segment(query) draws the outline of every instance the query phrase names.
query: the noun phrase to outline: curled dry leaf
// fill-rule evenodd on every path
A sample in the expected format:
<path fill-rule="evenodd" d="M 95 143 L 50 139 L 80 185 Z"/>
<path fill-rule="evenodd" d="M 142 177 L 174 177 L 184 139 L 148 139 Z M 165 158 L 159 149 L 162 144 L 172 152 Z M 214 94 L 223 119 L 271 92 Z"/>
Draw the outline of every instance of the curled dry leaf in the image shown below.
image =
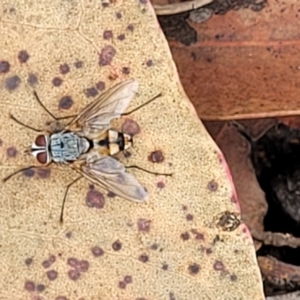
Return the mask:
<path fill-rule="evenodd" d="M 173 173 L 173 177 L 157 176 L 133 169 L 128 170 L 147 190 L 150 199 L 142 204 L 122 199 L 82 179 L 72 186 L 67 197 L 63 225 L 59 223 L 61 205 L 66 186 L 79 175 L 64 166 L 51 166 L 47 176 L 39 176 L 36 170 L 31 169 L 19 174 L 0 186 L 1 195 L 0 204 L 1 254 L 0 291 L 9 299 L 99 299 L 239 299 L 263 299 L 262 285 L 251 237 L 245 225 L 241 224 L 231 231 L 222 231 L 217 228 L 213 218 L 223 212 L 239 213 L 236 196 L 226 162 L 198 119 L 180 84 L 168 47 L 156 20 L 154 11 L 147 1 L 98 1 L 37 1 L 30 7 L 19 1 L 2 4 L 0 52 L 1 99 L 0 174 L 2 178 L 18 168 L 34 163 L 33 157 L 23 156 L 24 149 L 34 141 L 37 134 L 9 120 L 9 113 L 13 113 L 16 118 L 34 127 L 44 128 L 52 120 L 36 102 L 33 93 L 34 89 L 46 107 L 57 116 L 75 115 L 102 92 L 122 81 L 131 78 L 139 81 L 140 93 L 131 102 L 129 111 L 161 92 L 160 98 L 130 115 L 113 122 L 112 126 L 120 130 L 123 122 L 135 122 L 138 129 L 131 155 L 119 156 L 119 160 L 126 165 L 137 165 L 152 172 Z M 161 151 L 163 159 L 154 163 L 147 158 L 155 151 Z"/>
<path fill-rule="evenodd" d="M 188 11 L 197 9 L 202 7 L 212 2 L 214 0 L 199 0 L 183 2 L 179 2 L 170 4 L 154 4 L 159 1 L 151 1 L 155 10 L 156 15 L 171 15 Z"/>

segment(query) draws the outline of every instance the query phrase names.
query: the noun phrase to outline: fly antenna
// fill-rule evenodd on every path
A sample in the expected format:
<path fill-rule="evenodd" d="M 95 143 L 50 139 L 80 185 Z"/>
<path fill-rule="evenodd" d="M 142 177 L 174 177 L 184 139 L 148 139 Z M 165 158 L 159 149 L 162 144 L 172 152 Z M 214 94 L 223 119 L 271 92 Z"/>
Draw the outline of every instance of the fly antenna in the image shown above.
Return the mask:
<path fill-rule="evenodd" d="M 12 173 L 3 179 L 2 180 L 4 183 L 10 179 L 14 176 L 20 173 L 30 169 L 36 168 L 36 166 L 29 166 L 24 168 L 23 168 L 16 171 Z"/>
<path fill-rule="evenodd" d="M 77 116 L 78 115 L 72 115 L 61 117 L 57 117 L 46 108 L 46 107 L 42 102 L 38 96 L 36 91 L 33 91 L 33 93 L 37 101 L 44 110 L 56 121 L 62 120 L 64 119 L 73 118 Z"/>
<path fill-rule="evenodd" d="M 162 93 L 159 93 L 159 94 L 155 96 L 151 99 L 144 103 L 132 110 L 128 112 L 121 114 L 121 116 L 125 116 L 129 115 L 138 110 L 147 105 L 156 99 L 162 96 Z"/>
<path fill-rule="evenodd" d="M 58 120 L 46 107 L 39 98 L 36 91 L 33 91 L 33 93 L 37 101 L 40 105 L 53 119 L 57 121 Z"/>
<path fill-rule="evenodd" d="M 10 118 L 18 124 L 24 127 L 34 131 L 37 132 L 43 132 L 43 130 L 37 129 L 26 124 L 22 122 L 17 119 L 11 114 L 10 113 Z"/>

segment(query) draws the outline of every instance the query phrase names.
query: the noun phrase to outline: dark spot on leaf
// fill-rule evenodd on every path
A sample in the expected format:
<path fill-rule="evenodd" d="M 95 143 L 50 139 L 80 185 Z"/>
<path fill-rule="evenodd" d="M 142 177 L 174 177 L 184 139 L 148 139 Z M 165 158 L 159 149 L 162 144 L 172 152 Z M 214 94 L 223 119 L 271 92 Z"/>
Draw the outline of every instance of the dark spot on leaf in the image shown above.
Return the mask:
<path fill-rule="evenodd" d="M 206 251 L 207 256 L 208 255 L 212 253 L 213 252 L 211 248 L 207 248 Z"/>
<path fill-rule="evenodd" d="M 230 280 L 234 282 L 237 281 L 237 276 L 235 274 L 231 274 L 233 275 L 230 275 Z"/>
<path fill-rule="evenodd" d="M 168 270 L 168 266 L 169 268 L 168 264 L 164 263 L 162 266 L 163 271 L 164 270 Z"/>
<path fill-rule="evenodd" d="M 85 91 L 86 96 L 89 97 L 95 97 L 98 93 L 97 89 L 94 87 L 90 87 L 92 88 L 87 88 Z"/>
<path fill-rule="evenodd" d="M 117 79 L 118 78 L 118 74 L 117 73 L 113 73 L 108 76 L 109 80 L 113 81 Z"/>
<path fill-rule="evenodd" d="M 115 251 L 119 251 L 122 247 L 122 245 L 120 241 L 118 240 L 116 241 L 112 244 L 113 251 L 114 250 Z"/>
<path fill-rule="evenodd" d="M 78 271 L 79 270 L 81 272 L 87 272 L 89 268 L 89 262 L 85 260 L 81 260 L 79 263 Z"/>
<path fill-rule="evenodd" d="M 107 194 L 108 197 L 112 198 L 117 197 L 115 196 L 117 195 L 112 192 L 110 190 Z"/>
<path fill-rule="evenodd" d="M 38 284 L 37 287 L 37 291 L 39 292 L 43 292 L 45 289 L 45 285 L 41 284 Z"/>
<path fill-rule="evenodd" d="M 57 87 L 61 86 L 61 85 L 63 81 L 62 79 L 58 77 L 54 77 L 52 80 L 52 82 L 53 86 Z"/>
<path fill-rule="evenodd" d="M 102 49 L 100 54 L 99 57 L 99 65 L 101 66 L 105 66 L 110 64 L 112 60 L 116 53 L 116 51 L 112 46 L 108 45 Z"/>
<path fill-rule="evenodd" d="M 186 215 L 186 220 L 188 221 L 192 221 L 193 219 L 193 215 L 189 213 L 189 214 Z"/>
<path fill-rule="evenodd" d="M 68 65 L 69 64 L 64 64 L 60 65 L 59 69 L 61 74 L 65 75 L 66 74 L 70 71 L 70 69 Z"/>
<path fill-rule="evenodd" d="M 225 269 L 224 264 L 220 261 L 215 261 L 214 266 L 213 264 L 214 269 L 218 271 L 223 270 Z"/>
<path fill-rule="evenodd" d="M 91 250 L 93 255 L 96 257 L 100 257 L 100 256 L 104 255 L 104 250 L 101 248 L 97 246 L 94 246 Z"/>
<path fill-rule="evenodd" d="M 192 275 L 194 275 L 198 273 L 200 269 L 200 266 L 198 264 L 194 263 L 195 264 L 191 264 L 188 268 L 189 273 Z"/>
<path fill-rule="evenodd" d="M 122 126 L 122 132 L 130 135 L 133 136 L 139 133 L 140 133 L 140 128 L 138 124 L 134 121 L 130 119 L 126 119 Z"/>
<path fill-rule="evenodd" d="M 80 272 L 76 270 L 72 270 L 74 269 L 70 270 L 69 269 L 68 274 L 69 278 L 74 281 L 78 280 L 80 276 Z"/>
<path fill-rule="evenodd" d="M 207 184 L 209 185 L 207 186 L 210 191 L 216 191 L 218 189 L 218 185 L 215 181 L 211 181 Z"/>
<path fill-rule="evenodd" d="M 35 291 L 36 287 L 35 283 L 32 281 L 26 281 L 25 283 L 25 287 L 24 285 L 26 291 L 31 292 Z"/>
<path fill-rule="evenodd" d="M 130 68 L 128 67 L 123 67 L 122 69 L 122 73 L 126 75 L 130 74 Z"/>
<path fill-rule="evenodd" d="M 3 144 L 3 142 L 1 138 L 0 140 L 0 146 L 4 145 Z"/>
<path fill-rule="evenodd" d="M 216 242 L 220 241 L 220 236 L 218 235 L 217 234 L 213 240 L 213 244 L 218 243 Z"/>
<path fill-rule="evenodd" d="M 50 281 L 54 281 L 57 277 L 58 275 L 57 271 L 53 270 L 50 270 L 46 272 L 46 274 L 48 278 Z"/>
<path fill-rule="evenodd" d="M 173 292 L 170 292 L 169 295 L 169 300 L 176 300 L 176 299 Z"/>
<path fill-rule="evenodd" d="M 185 232 L 181 234 L 181 239 L 184 241 L 188 240 L 190 237 L 189 233 L 187 232 Z"/>
<path fill-rule="evenodd" d="M 38 170 L 37 168 L 37 173 L 38 177 L 42 178 L 40 179 L 45 179 L 50 177 L 51 171 L 51 169 L 47 168 L 39 168 Z"/>
<path fill-rule="evenodd" d="M 133 24 L 129 24 L 127 27 L 127 30 L 132 31 L 134 30 L 134 25 Z"/>
<path fill-rule="evenodd" d="M 0 74 L 9 72 L 10 69 L 10 65 L 8 61 L 0 61 Z"/>
<path fill-rule="evenodd" d="M 52 254 L 49 258 L 49 260 L 52 264 L 53 263 L 56 261 L 56 257 L 53 255 Z"/>
<path fill-rule="evenodd" d="M 107 40 L 110 39 L 114 38 L 113 37 L 113 32 L 110 30 L 105 30 L 103 34 L 103 38 Z"/>
<path fill-rule="evenodd" d="M 28 74 L 27 83 L 32 87 L 33 87 L 38 83 L 38 79 L 36 75 L 34 73 L 30 73 Z"/>
<path fill-rule="evenodd" d="M 34 169 L 31 168 L 23 171 L 24 176 L 29 177 L 29 178 L 33 177 L 35 173 Z"/>
<path fill-rule="evenodd" d="M 70 231 L 66 233 L 66 236 L 69 240 L 72 236 L 72 232 Z"/>
<path fill-rule="evenodd" d="M 159 181 L 157 184 L 157 187 L 161 189 L 165 187 L 165 183 L 163 181 Z"/>
<path fill-rule="evenodd" d="M 119 35 L 118 35 L 117 39 L 121 41 L 123 41 L 125 38 L 125 34 L 121 34 Z"/>
<path fill-rule="evenodd" d="M 139 260 L 144 263 L 148 262 L 149 260 L 149 259 L 148 255 L 144 254 L 143 254 L 139 256 Z"/>
<path fill-rule="evenodd" d="M 24 63 L 27 62 L 27 61 L 29 58 L 30 57 L 27 51 L 25 50 L 21 50 L 18 55 L 18 58 L 20 63 Z"/>
<path fill-rule="evenodd" d="M 104 207 L 105 203 L 105 199 L 103 195 L 103 194 L 98 191 L 94 189 L 93 190 L 89 190 L 86 197 L 86 203 L 88 207 L 90 207 L 100 209 Z"/>
<path fill-rule="evenodd" d="M 191 232 L 195 235 L 195 239 L 198 240 L 204 240 L 204 235 L 196 230 L 197 229 L 192 229 Z"/>
<path fill-rule="evenodd" d="M 51 262 L 49 260 L 45 260 L 42 262 L 42 266 L 45 268 L 49 268 L 51 266 Z"/>
<path fill-rule="evenodd" d="M 8 157 L 11 158 L 15 158 L 17 156 L 18 152 L 15 147 L 12 146 L 12 147 L 7 148 L 7 151 L 6 152 Z"/>
<path fill-rule="evenodd" d="M 150 230 L 150 228 L 151 220 L 147 220 L 147 219 L 140 218 L 137 223 L 139 231 L 145 232 L 149 232 Z"/>
<path fill-rule="evenodd" d="M 182 208 L 185 212 L 187 210 L 187 206 L 186 205 L 182 205 Z"/>
<path fill-rule="evenodd" d="M 119 19 L 123 18 L 122 17 L 122 14 L 119 12 L 116 13 L 116 18 Z"/>
<path fill-rule="evenodd" d="M 159 244 L 155 243 L 151 245 L 150 249 L 153 250 L 157 250 L 158 249 L 158 245 Z"/>
<path fill-rule="evenodd" d="M 146 64 L 148 67 L 152 66 L 153 65 L 153 61 L 151 59 L 147 61 Z"/>
<path fill-rule="evenodd" d="M 127 150 L 125 150 L 124 152 L 123 150 L 124 157 L 127 158 L 131 157 L 131 153 Z"/>
<path fill-rule="evenodd" d="M 48 268 L 56 261 L 56 257 L 53 255 L 51 255 L 48 260 L 43 261 L 42 265 L 44 268 Z"/>
<path fill-rule="evenodd" d="M 77 268 L 77 267 L 79 263 L 79 261 L 75 258 L 71 257 L 73 258 L 68 258 L 67 263 L 69 265 L 72 267 Z"/>
<path fill-rule="evenodd" d="M 125 289 L 126 287 L 126 283 L 122 281 L 120 281 L 118 286 L 120 287 L 118 288 Z"/>
<path fill-rule="evenodd" d="M 148 160 L 154 163 L 160 163 L 164 161 L 164 157 L 162 151 L 158 150 L 155 151 L 154 151 L 148 156 Z"/>
<path fill-rule="evenodd" d="M 28 258 L 25 260 L 25 264 L 28 266 L 30 266 L 32 264 L 33 260 L 32 258 Z"/>
<path fill-rule="evenodd" d="M 109 3 L 105 2 L 102 2 L 102 7 L 105 8 L 109 7 Z"/>
<path fill-rule="evenodd" d="M 128 275 L 124 277 L 124 281 L 127 285 L 128 284 L 132 283 L 132 276 Z"/>
<path fill-rule="evenodd" d="M 16 75 L 11 77 L 10 77 L 5 80 L 5 86 L 7 90 L 12 91 L 16 89 L 20 84 L 21 83 L 21 79 Z"/>
<path fill-rule="evenodd" d="M 69 96 L 64 96 L 60 99 L 59 104 L 59 109 L 64 109 L 66 110 L 71 108 L 73 104 L 73 101 L 71 97 Z"/>
<path fill-rule="evenodd" d="M 78 69 L 79 69 L 83 67 L 83 62 L 82 61 L 78 61 L 74 63 L 75 67 Z"/>
<path fill-rule="evenodd" d="M 101 81 L 100 80 L 97 84 L 96 82 L 96 87 L 99 91 L 103 91 L 105 88 L 105 82 Z"/>

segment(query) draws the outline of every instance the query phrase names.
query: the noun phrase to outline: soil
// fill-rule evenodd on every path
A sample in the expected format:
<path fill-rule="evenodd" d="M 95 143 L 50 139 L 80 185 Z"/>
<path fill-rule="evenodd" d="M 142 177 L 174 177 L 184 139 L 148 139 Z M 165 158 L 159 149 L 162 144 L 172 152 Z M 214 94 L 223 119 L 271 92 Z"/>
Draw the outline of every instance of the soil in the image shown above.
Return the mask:
<path fill-rule="evenodd" d="M 250 141 L 252 146 L 252 162 L 255 169 L 258 181 L 266 196 L 266 200 L 269 208 L 264 220 L 264 231 L 274 232 L 287 233 L 295 237 L 300 237 L 300 130 L 292 129 L 287 126 L 282 124 L 278 124 L 272 128 L 264 135 L 256 141 Z M 263 256 L 270 255 L 274 257 L 279 261 L 296 266 L 300 266 L 300 249 L 287 246 L 281 247 L 263 245 L 258 252 L 258 256 Z M 291 286 L 288 281 L 283 285 L 281 281 L 280 293 L 286 291 L 299 290 L 299 283 Z M 275 294 L 279 291 L 278 287 L 270 286 L 265 279 L 265 290 L 268 290 L 268 294 Z"/>

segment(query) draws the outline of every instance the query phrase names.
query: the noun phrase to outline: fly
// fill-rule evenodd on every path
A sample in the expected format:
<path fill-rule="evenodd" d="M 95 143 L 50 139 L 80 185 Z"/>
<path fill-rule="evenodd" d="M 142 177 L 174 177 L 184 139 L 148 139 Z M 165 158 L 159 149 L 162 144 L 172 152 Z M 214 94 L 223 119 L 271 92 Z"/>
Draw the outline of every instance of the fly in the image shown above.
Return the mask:
<path fill-rule="evenodd" d="M 138 107 L 129 112 L 124 113 L 138 90 L 138 82 L 134 80 L 128 80 L 117 85 L 101 95 L 83 109 L 78 115 L 59 118 L 55 117 L 44 105 L 40 100 L 34 91 L 35 98 L 48 114 L 56 121 L 68 118 L 73 118 L 61 131 L 54 130 L 48 134 L 40 134 L 36 138 L 30 149 L 26 151 L 36 157 L 37 161 L 44 166 L 48 166 L 52 163 L 65 164 L 81 175 L 68 185 L 64 196 L 61 210 L 60 221 L 63 222 L 64 206 L 69 188 L 76 182 L 84 177 L 91 182 L 104 188 L 125 199 L 137 202 L 142 202 L 148 199 L 148 194 L 141 184 L 136 180 L 134 176 L 126 171 L 126 167 L 112 156 L 122 151 L 125 151 L 132 146 L 132 136 L 112 129 L 110 124 L 111 120 L 121 116 L 128 115 L 139 109 L 162 95 L 160 94 Z M 5 182 L 13 176 L 28 169 L 35 168 L 39 166 L 29 166 L 13 173 L 2 180 Z M 12 119 L 19 124 L 37 132 L 45 131 L 37 129 L 23 123 L 11 115 Z M 169 176 L 173 174 L 162 174 L 148 171 L 136 166 L 130 166 L 129 168 L 137 168 L 152 174 Z"/>

